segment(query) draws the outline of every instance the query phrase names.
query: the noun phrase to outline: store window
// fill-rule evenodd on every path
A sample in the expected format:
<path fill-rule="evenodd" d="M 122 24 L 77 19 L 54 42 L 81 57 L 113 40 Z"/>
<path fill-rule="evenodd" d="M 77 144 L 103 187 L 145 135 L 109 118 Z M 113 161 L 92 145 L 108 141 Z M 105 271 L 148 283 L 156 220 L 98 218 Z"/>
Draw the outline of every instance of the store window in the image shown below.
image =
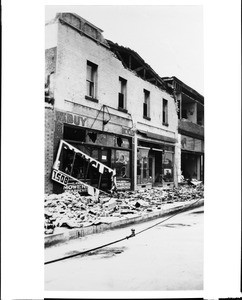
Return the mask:
<path fill-rule="evenodd" d="M 174 158 L 174 154 L 171 152 L 166 152 L 165 150 L 163 157 L 163 163 L 162 161 L 163 167 L 163 180 L 166 182 L 173 182 L 174 174 L 174 164 L 173 162 Z"/>
<path fill-rule="evenodd" d="M 76 141 L 85 142 L 86 136 L 86 130 L 76 127 L 76 126 L 74 127 L 66 125 L 64 125 L 64 129 L 63 138 L 66 140 L 71 140 Z"/>
<path fill-rule="evenodd" d="M 150 169 L 152 164 L 151 163 L 148 154 L 149 156 L 149 149 L 138 148 L 137 157 L 137 184 L 141 184 L 149 182 L 153 181 L 152 180 L 152 176 L 150 175 L 152 171 Z"/>
<path fill-rule="evenodd" d="M 96 98 L 97 86 L 97 70 L 98 66 L 93 63 L 89 61 L 87 61 L 87 69 L 86 86 L 87 88 L 86 95 L 91 98 Z"/>
<path fill-rule="evenodd" d="M 127 138 L 119 137 L 119 135 L 116 139 L 116 142 L 115 147 L 119 147 L 129 149 L 130 147 L 130 140 Z"/>
<path fill-rule="evenodd" d="M 111 164 L 111 168 L 114 169 L 114 168 L 116 169 L 116 173 L 117 179 L 130 178 L 130 153 L 129 151 L 119 150 L 112 150 Z"/>

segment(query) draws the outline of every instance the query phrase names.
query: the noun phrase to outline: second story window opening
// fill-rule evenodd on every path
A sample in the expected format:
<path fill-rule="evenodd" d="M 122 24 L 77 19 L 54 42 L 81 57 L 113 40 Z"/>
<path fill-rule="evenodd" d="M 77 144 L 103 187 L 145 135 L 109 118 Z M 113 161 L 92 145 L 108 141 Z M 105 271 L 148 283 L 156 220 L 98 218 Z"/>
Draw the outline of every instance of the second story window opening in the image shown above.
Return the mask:
<path fill-rule="evenodd" d="M 163 99 L 162 106 L 162 119 L 163 117 L 162 121 L 162 124 L 166 126 L 168 126 L 168 101 L 165 99 Z"/>
<path fill-rule="evenodd" d="M 146 119 L 150 120 L 150 92 L 144 89 L 144 96 L 143 111 L 143 117 Z"/>
<path fill-rule="evenodd" d="M 87 88 L 86 95 L 91 98 L 96 98 L 97 88 L 97 68 L 98 66 L 88 61 L 87 62 L 87 69 L 86 84 Z"/>
<path fill-rule="evenodd" d="M 118 109 L 127 112 L 127 80 L 123 79 L 124 78 L 119 77 L 119 86 L 118 103 Z"/>

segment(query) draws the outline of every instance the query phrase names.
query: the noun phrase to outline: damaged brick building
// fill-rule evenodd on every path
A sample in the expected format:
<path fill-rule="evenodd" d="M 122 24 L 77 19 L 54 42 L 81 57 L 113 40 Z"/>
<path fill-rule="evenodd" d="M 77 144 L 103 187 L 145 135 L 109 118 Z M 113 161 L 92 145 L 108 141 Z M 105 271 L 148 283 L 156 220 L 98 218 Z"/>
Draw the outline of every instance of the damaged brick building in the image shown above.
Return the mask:
<path fill-rule="evenodd" d="M 46 24 L 45 113 L 45 193 L 61 193 L 64 186 L 52 179 L 52 172 L 60 141 L 63 140 L 91 158 L 116 171 L 116 180 L 117 188 L 121 190 L 131 190 L 156 186 L 177 186 L 181 173 L 182 163 L 185 159 L 186 151 L 192 149 L 181 149 L 181 140 L 192 136 L 182 126 L 182 121 L 177 113 L 180 94 L 174 94 L 173 82 L 176 78 L 163 79 L 134 51 L 103 38 L 102 30 L 76 14 L 70 13 L 61 13 L 56 15 L 55 19 Z M 93 186 L 97 186 L 102 190 L 110 189 L 104 175 L 102 181 L 98 180 L 97 171 L 86 164 L 78 175 L 81 180 Z M 203 102 L 193 98 L 197 116 L 203 107 Z M 184 107 L 190 100 L 190 93 L 187 97 L 182 93 Z M 192 135 L 195 145 L 202 138 Z M 199 147 L 200 170 L 201 175 L 202 155 Z M 60 159 L 68 159 L 68 153 Z M 197 119 L 190 122 L 197 125 Z M 72 176 L 75 171 L 72 165 Z"/>
<path fill-rule="evenodd" d="M 163 80 L 173 89 L 173 93 L 178 107 L 178 143 L 181 147 L 178 147 L 178 157 L 180 157 L 178 168 L 179 172 L 178 177 L 178 182 L 182 176 L 189 179 L 194 179 L 204 181 L 204 97 L 196 91 L 174 76 L 172 77 L 163 77 Z"/>

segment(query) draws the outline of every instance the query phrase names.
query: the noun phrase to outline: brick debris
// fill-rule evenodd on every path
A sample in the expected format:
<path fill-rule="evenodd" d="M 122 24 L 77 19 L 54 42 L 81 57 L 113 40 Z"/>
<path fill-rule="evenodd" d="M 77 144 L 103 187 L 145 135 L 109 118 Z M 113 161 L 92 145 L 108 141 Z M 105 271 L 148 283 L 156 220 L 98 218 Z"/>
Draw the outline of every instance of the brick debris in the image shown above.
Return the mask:
<path fill-rule="evenodd" d="M 143 189 L 136 191 L 127 191 L 119 192 L 109 197 L 106 195 L 100 194 L 98 199 L 95 200 L 92 196 L 81 196 L 77 191 L 70 192 L 70 191 L 59 194 L 55 194 L 45 195 L 45 201 L 44 205 L 45 209 L 45 220 L 44 231 L 46 235 L 55 233 L 62 229 L 80 228 L 105 223 L 109 223 L 122 217 L 126 217 L 131 215 L 135 216 L 139 216 L 145 213 L 161 210 L 162 204 L 189 201 L 201 198 L 203 198 L 204 188 L 202 184 L 197 185 L 185 185 L 181 187 L 170 189 L 159 188 Z"/>

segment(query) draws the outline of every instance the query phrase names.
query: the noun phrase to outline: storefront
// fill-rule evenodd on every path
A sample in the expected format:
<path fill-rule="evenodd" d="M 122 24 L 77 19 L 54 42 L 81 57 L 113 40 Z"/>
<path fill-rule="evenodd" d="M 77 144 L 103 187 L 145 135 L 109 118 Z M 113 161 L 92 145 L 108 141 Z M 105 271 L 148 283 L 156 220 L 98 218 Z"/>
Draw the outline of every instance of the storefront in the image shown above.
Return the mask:
<path fill-rule="evenodd" d="M 146 132 L 145 132 L 137 131 L 148 138 L 144 139 L 144 137 L 139 137 L 137 141 L 137 188 L 149 188 L 153 186 L 173 186 L 174 182 L 174 166 L 175 144 L 175 139 L 166 137 L 161 135 L 152 134 L 153 139 L 149 138 L 152 135 Z"/>
<path fill-rule="evenodd" d="M 125 135 L 102 131 L 82 126 L 78 126 L 65 122 L 61 122 L 58 118 L 58 124 L 56 124 L 55 137 L 55 146 L 57 150 L 60 140 L 62 139 L 90 157 L 100 162 L 110 168 L 116 170 L 116 178 L 117 188 L 121 190 L 124 189 L 126 190 L 131 189 L 131 183 L 132 173 L 131 169 L 132 157 L 132 137 Z M 61 159 L 62 162 L 60 171 L 66 172 L 72 172 L 70 175 L 94 187 L 98 187 L 104 191 L 109 191 L 111 187 L 110 184 L 110 176 L 108 172 L 104 173 L 100 183 L 99 173 L 96 168 L 94 168 L 80 157 L 75 159 L 75 163 L 77 167 L 73 166 L 71 162 L 73 161 L 73 152 L 68 151 L 69 150 L 63 151 Z M 60 192 L 61 187 L 54 183 L 54 188 L 56 192 Z M 66 117 L 63 121 L 67 121 Z"/>
<path fill-rule="evenodd" d="M 181 173 L 184 178 L 187 179 L 192 180 L 190 179 L 204 180 L 204 141 L 197 138 L 189 137 L 190 136 L 181 135 Z"/>

